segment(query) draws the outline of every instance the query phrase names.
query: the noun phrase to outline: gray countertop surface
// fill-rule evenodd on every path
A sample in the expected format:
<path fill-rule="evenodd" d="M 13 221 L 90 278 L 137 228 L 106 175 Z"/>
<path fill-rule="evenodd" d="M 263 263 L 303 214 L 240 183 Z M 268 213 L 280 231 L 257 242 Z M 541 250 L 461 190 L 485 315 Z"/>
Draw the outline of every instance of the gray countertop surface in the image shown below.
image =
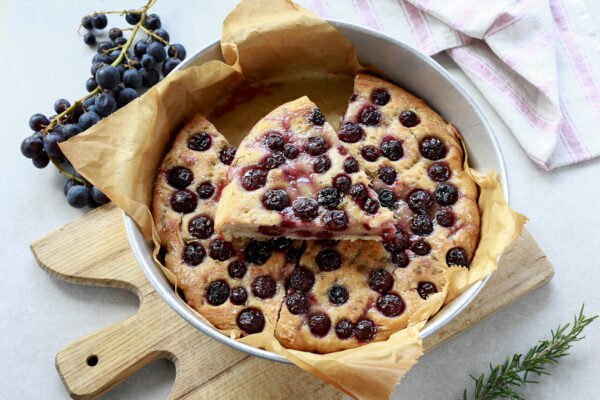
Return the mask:
<path fill-rule="evenodd" d="M 0 48 L 4 56 L 0 68 L 0 110 L 3 122 L 0 158 L 2 185 L 0 191 L 0 241 L 4 278 L 0 280 L 0 372 L 0 397 L 15 399 L 62 399 L 68 396 L 54 366 L 55 354 L 68 342 L 125 318 L 136 311 L 137 297 L 122 290 L 79 286 L 56 280 L 38 268 L 28 247 L 32 241 L 87 212 L 69 208 L 62 193 L 63 179 L 52 166 L 38 171 L 19 152 L 19 143 L 29 132 L 27 122 L 31 114 L 38 112 L 50 114 L 54 101 L 59 98 L 75 99 L 83 96 L 93 53 L 76 33 L 81 17 L 93 10 L 122 9 L 125 2 L 115 0 L 93 1 L 5 0 L 0 3 Z M 472 387 L 470 375 L 478 375 L 513 352 L 526 350 L 562 322 L 569 322 L 584 302 L 589 315 L 600 313 L 599 271 L 600 217 L 598 206 L 600 195 L 600 159 L 550 172 L 542 171 L 530 160 L 501 120 L 457 66 L 445 54 L 435 57 L 478 101 L 489 118 L 498 137 L 507 166 L 513 208 L 529 217 L 528 228 L 555 266 L 556 275 L 549 284 L 505 309 L 421 358 L 396 389 L 394 399 L 457 399 L 465 387 Z M 587 328 L 585 340 L 575 345 L 569 357 L 550 369 L 552 376 L 542 378 L 543 384 L 526 386 L 519 392 L 529 399 L 597 399 L 598 382 L 597 369 L 600 358 L 600 321 Z M 192 2 L 181 0 L 162 1 L 154 6 L 173 42 L 183 42 L 189 54 L 220 37 L 222 20 L 236 4 L 236 0 Z M 109 399 L 166 399 L 174 379 L 175 369 L 169 361 L 158 360 L 139 371 L 105 396 Z M 600 2 L 585 0 L 596 26 L 600 25 Z M 310 8 L 312 3 L 307 0 L 299 2 Z M 126 8 L 137 6 L 127 1 Z"/>

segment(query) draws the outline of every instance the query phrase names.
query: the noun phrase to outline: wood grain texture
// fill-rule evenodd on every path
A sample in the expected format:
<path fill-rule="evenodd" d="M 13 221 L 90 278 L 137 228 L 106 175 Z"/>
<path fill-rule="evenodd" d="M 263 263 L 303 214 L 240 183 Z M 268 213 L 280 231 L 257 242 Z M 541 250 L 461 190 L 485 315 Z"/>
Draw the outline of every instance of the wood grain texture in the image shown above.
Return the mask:
<path fill-rule="evenodd" d="M 262 360 L 230 348 L 206 336 L 185 321 L 163 301 L 146 279 L 129 247 L 120 212 L 115 206 L 109 204 L 95 210 L 35 241 L 30 248 L 42 268 L 59 279 L 81 284 L 124 288 L 137 294 L 140 299 L 140 308 L 134 315 L 113 325 L 69 343 L 56 356 L 56 367 L 71 397 L 79 399 L 90 399 L 98 397 L 156 358 L 168 358 L 176 365 L 176 378 L 169 399 L 206 398 L 308 398 L 339 399 L 344 395 L 338 390 L 296 367 Z M 529 233 L 525 232 L 505 253 L 500 262 L 501 266 L 471 305 L 449 324 L 424 341 L 426 351 L 436 347 L 550 280 L 553 274 L 553 268 Z M 93 366 L 88 365 L 88 358 L 97 356 L 97 363 Z"/>

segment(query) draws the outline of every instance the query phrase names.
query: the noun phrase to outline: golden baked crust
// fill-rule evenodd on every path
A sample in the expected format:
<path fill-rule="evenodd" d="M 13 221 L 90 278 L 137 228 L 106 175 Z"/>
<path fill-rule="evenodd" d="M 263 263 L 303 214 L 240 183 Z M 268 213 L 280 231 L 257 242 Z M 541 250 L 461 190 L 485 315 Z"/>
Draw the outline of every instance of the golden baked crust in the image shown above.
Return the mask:
<path fill-rule="evenodd" d="M 314 103 L 305 96 L 279 107 L 260 120 L 253 128 L 240 145 L 228 175 L 230 182 L 224 190 L 215 221 L 216 230 L 228 238 L 235 236 L 254 237 L 286 236 L 292 238 L 366 238 L 378 240 L 383 232 L 392 229 L 393 219 L 391 212 L 379 206 L 376 195 L 369 187 L 369 179 L 363 171 L 346 172 L 344 165 L 348 156 L 345 148 Z M 365 198 L 361 202 L 351 195 L 353 186 L 362 187 Z"/>

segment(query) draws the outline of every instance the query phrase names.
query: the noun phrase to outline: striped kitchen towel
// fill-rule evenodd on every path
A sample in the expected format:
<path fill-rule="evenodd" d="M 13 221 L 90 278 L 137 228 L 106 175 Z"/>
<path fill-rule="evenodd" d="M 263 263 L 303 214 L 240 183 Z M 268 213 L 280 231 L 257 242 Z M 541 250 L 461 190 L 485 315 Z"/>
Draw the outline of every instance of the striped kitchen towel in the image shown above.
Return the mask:
<path fill-rule="evenodd" d="M 473 82 L 497 112 L 534 162 L 545 170 L 587 160 L 600 155 L 600 38 L 582 0 L 308 0 L 303 2 L 323 17 L 349 21 L 380 31 L 414 46 L 430 56 L 445 50 Z"/>

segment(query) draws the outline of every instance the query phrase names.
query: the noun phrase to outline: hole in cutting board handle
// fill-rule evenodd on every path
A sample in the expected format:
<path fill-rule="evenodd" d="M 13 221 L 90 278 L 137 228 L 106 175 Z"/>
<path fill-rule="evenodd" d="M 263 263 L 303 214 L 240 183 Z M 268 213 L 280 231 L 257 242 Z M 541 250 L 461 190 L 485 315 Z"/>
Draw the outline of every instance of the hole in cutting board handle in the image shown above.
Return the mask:
<path fill-rule="evenodd" d="M 86 362 L 88 366 L 92 367 L 96 365 L 97 365 L 98 361 L 98 357 L 96 355 L 92 355 L 87 358 Z"/>

